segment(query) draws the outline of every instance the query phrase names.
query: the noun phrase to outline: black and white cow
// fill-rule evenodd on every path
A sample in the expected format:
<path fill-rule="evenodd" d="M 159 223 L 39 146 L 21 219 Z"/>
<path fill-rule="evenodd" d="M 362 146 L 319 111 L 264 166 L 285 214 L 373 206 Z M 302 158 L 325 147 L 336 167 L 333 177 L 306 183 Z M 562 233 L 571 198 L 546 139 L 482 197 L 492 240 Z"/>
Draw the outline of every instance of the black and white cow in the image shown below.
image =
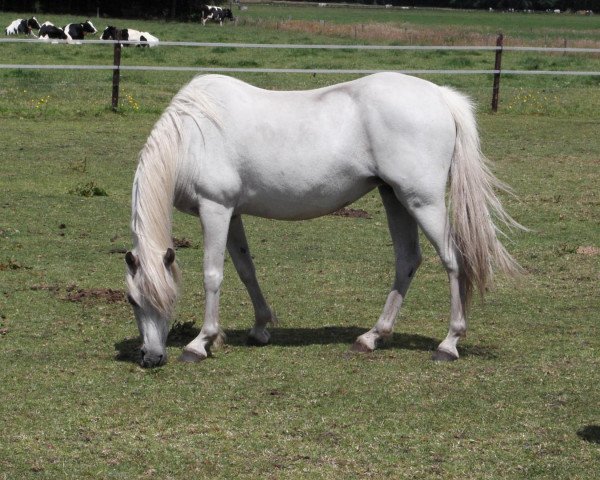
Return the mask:
<path fill-rule="evenodd" d="M 217 10 L 212 10 L 216 8 L 206 5 L 202 4 L 200 8 L 200 18 L 202 25 L 205 25 L 207 20 L 209 20 L 213 18 L 213 13 Z"/>
<path fill-rule="evenodd" d="M 72 23 L 67 25 L 63 28 L 64 32 L 68 35 L 74 40 L 83 40 L 86 34 L 93 34 L 97 33 L 97 29 L 94 26 L 91 21 L 88 20 L 82 23 Z"/>
<path fill-rule="evenodd" d="M 114 26 L 107 26 L 104 30 L 100 37 L 101 40 L 120 40 L 129 41 L 129 34 L 128 29 L 118 29 Z"/>
<path fill-rule="evenodd" d="M 233 13 L 232 13 L 231 9 L 225 8 L 219 12 L 219 20 L 221 25 L 222 25 L 223 21 L 227 19 L 231 21 L 234 21 Z"/>
<path fill-rule="evenodd" d="M 159 39 L 147 32 L 142 32 L 132 29 L 127 28 L 123 29 L 118 29 L 113 26 L 108 26 L 103 32 L 101 36 L 101 40 L 121 40 L 126 41 L 139 42 L 138 46 L 144 47 L 145 46 L 154 47 L 159 43 Z M 131 44 L 125 44 L 125 46 L 129 46 Z"/>
<path fill-rule="evenodd" d="M 41 26 L 39 32 L 39 38 L 46 41 L 51 40 L 65 40 L 70 41 L 71 37 L 62 29 L 53 25 L 51 22 L 44 22 Z"/>
<path fill-rule="evenodd" d="M 5 30 L 5 35 L 16 35 L 21 34 L 34 35 L 32 30 L 40 30 L 40 25 L 35 16 L 29 19 L 17 19 L 12 22 Z"/>
<path fill-rule="evenodd" d="M 210 20 L 219 23 L 222 27 L 224 19 L 234 20 L 234 18 L 231 9 L 224 9 L 221 7 L 214 6 L 202 5 L 200 9 L 202 26 L 206 24 L 206 21 Z"/>

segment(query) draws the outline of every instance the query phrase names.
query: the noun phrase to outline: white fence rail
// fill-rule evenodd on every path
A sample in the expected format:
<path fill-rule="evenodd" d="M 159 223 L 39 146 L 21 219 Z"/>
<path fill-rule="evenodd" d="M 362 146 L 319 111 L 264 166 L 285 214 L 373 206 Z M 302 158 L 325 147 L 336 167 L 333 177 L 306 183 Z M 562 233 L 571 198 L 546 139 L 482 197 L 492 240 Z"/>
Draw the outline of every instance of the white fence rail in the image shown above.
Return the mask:
<path fill-rule="evenodd" d="M 466 75 L 495 74 L 532 75 L 561 75 L 584 76 L 600 76 L 600 72 L 563 70 L 559 71 L 539 70 L 511 70 L 507 69 L 497 70 L 493 69 L 487 70 L 478 70 L 474 69 L 464 70 L 407 69 L 318 69 L 269 68 L 223 67 L 151 66 L 103 65 L 72 65 L 64 64 L 52 65 L 0 64 L 0 69 L 28 69 L 51 70 L 111 70 L 134 71 L 173 71 L 243 73 L 280 73 L 359 74 L 371 74 L 386 71 L 390 71 L 407 74 L 433 74 Z"/>
<path fill-rule="evenodd" d="M 263 49 L 334 49 L 367 50 L 426 50 L 433 51 L 437 50 L 462 51 L 496 51 L 501 49 L 505 51 L 530 51 L 550 53 L 600 53 L 600 48 L 543 47 L 477 46 L 428 46 L 406 45 L 367 45 L 345 44 L 277 44 L 212 42 L 195 42 L 161 41 L 159 46 L 202 47 L 258 48 Z M 0 43 L 31 43 L 40 44 L 57 43 L 72 44 L 76 41 L 58 40 L 42 41 L 38 39 L 22 38 L 0 38 Z M 80 44 L 98 44 L 107 45 L 120 43 L 121 44 L 139 45 L 139 42 L 129 41 L 101 40 L 82 40 L 75 43 Z"/>

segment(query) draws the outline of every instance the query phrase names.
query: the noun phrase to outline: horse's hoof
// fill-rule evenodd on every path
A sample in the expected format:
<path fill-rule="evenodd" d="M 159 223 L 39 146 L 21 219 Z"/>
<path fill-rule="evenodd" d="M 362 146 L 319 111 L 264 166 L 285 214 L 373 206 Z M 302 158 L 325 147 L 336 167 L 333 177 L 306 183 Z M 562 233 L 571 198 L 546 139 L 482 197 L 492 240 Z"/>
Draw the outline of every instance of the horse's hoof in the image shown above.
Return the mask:
<path fill-rule="evenodd" d="M 178 359 L 180 362 L 191 363 L 197 363 L 207 358 L 207 356 L 190 350 L 184 350 Z"/>
<path fill-rule="evenodd" d="M 271 336 L 268 330 L 264 328 L 258 327 L 253 327 L 248 333 L 247 339 L 246 341 L 247 345 L 252 346 L 263 346 L 269 344 Z"/>
<path fill-rule="evenodd" d="M 445 362 L 449 362 L 453 361 L 458 360 L 458 356 L 456 356 L 446 351 L 442 350 L 436 350 L 432 355 L 432 360 L 436 361 Z"/>
<path fill-rule="evenodd" d="M 249 335 L 246 339 L 246 344 L 247 346 L 260 347 L 268 345 L 270 342 L 269 338 L 264 342 L 253 336 Z"/>
<path fill-rule="evenodd" d="M 355 341 L 350 349 L 350 352 L 355 353 L 372 353 L 373 349 L 370 348 L 363 343 L 357 340 L 358 341 Z"/>

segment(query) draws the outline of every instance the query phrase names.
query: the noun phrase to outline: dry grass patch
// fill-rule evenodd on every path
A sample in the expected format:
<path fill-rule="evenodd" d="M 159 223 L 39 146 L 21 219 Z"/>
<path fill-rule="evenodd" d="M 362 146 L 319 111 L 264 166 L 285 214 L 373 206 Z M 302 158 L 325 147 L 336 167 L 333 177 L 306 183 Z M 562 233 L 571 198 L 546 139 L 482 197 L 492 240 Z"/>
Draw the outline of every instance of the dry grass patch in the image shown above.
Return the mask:
<path fill-rule="evenodd" d="M 380 43 L 389 43 L 401 45 L 431 45 L 454 46 L 470 45 L 485 46 L 495 46 L 498 33 L 483 33 L 474 29 L 456 26 L 438 27 L 420 26 L 408 23 L 373 22 L 342 24 L 320 20 L 312 20 L 292 19 L 275 21 L 262 19 L 257 22 L 251 19 L 244 19 L 243 23 L 248 24 L 257 23 L 263 28 L 299 33 L 339 38 L 351 38 L 365 42 Z M 593 31 L 589 31 L 589 37 L 585 39 L 569 39 L 566 43 L 564 38 L 554 32 L 551 36 L 546 35 L 537 39 L 528 39 L 523 37 L 507 36 L 505 46 L 522 46 L 562 48 L 566 46 L 570 48 L 600 48 L 600 41 Z"/>
<path fill-rule="evenodd" d="M 453 27 L 438 28 L 434 29 L 428 28 L 420 28 L 416 25 L 370 22 L 358 24 L 340 24 L 317 20 L 296 20 L 292 19 L 283 21 L 260 21 L 262 27 L 291 32 L 342 38 L 352 38 L 363 41 L 376 43 L 380 42 L 395 43 L 402 45 L 485 45 L 495 45 L 496 35 L 486 34 Z"/>

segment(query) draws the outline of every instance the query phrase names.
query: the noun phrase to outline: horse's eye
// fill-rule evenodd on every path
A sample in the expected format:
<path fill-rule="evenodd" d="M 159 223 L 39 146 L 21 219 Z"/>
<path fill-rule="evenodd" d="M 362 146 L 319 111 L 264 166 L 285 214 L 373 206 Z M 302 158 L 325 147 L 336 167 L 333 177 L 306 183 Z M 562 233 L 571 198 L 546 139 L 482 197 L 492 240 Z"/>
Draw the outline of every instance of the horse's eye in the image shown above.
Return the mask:
<path fill-rule="evenodd" d="M 129 293 L 127 296 L 127 301 L 134 307 L 138 307 L 139 305 L 137 303 Z"/>

